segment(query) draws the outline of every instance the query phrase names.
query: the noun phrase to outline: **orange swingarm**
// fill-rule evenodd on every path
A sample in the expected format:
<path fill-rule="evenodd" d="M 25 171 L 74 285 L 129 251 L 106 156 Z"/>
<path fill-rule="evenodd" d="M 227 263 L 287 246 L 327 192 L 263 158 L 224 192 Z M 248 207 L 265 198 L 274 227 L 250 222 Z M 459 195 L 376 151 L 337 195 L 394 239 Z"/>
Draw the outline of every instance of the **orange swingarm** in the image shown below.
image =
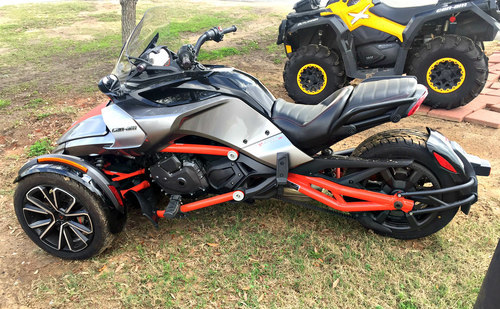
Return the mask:
<path fill-rule="evenodd" d="M 288 181 L 298 186 L 298 191 L 334 209 L 345 212 L 383 211 L 390 210 L 401 210 L 407 213 L 413 210 L 414 201 L 393 195 L 389 195 L 340 185 L 322 178 L 305 176 L 292 173 L 288 175 Z M 332 193 L 332 197 L 321 192 L 311 187 L 311 184 L 326 189 Z M 350 197 L 362 200 L 362 202 L 346 202 L 342 196 Z"/>

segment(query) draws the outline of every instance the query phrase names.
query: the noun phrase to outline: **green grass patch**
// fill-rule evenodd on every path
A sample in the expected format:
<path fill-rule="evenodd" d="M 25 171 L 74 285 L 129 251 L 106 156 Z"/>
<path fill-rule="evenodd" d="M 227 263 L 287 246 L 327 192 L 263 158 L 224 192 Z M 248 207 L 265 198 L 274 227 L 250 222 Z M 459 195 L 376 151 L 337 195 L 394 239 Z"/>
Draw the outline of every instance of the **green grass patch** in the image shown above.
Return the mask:
<path fill-rule="evenodd" d="M 11 105 L 11 101 L 9 100 L 0 99 L 0 109 L 2 109 L 7 107 Z"/>
<path fill-rule="evenodd" d="M 16 32 L 20 32 L 33 29 L 49 28 L 72 24 L 76 21 L 84 19 L 78 15 L 83 12 L 88 12 L 95 11 L 95 5 L 92 3 L 80 1 L 78 2 L 49 3 L 11 6 L 0 7 L 0 12 L 9 18 L 0 26 L 0 30 L 13 30 Z M 2 31 L 2 34 L 9 34 Z"/>
<path fill-rule="evenodd" d="M 207 61 L 219 59 L 224 58 L 229 56 L 238 55 L 242 53 L 242 51 L 241 50 L 234 47 L 223 47 L 225 48 L 221 48 L 213 50 L 206 51 L 202 50 L 200 52 L 198 58 L 199 61 Z"/>
<path fill-rule="evenodd" d="M 45 100 L 41 98 L 33 98 L 35 99 L 31 99 L 25 106 L 29 108 L 39 108 L 43 105 L 45 105 L 49 103 Z"/>
<path fill-rule="evenodd" d="M 206 50 L 202 49 L 199 54 L 198 59 L 200 61 L 208 61 L 220 59 L 230 56 L 238 55 L 247 54 L 253 51 L 259 50 L 260 48 L 258 42 L 251 41 L 240 47 L 226 47 L 210 50 Z"/>
<path fill-rule="evenodd" d="M 97 21 L 102 22 L 121 22 L 121 15 L 117 13 L 102 13 L 98 14 L 94 14 L 90 15 L 92 17 L 97 19 Z"/>
<path fill-rule="evenodd" d="M 51 140 L 48 138 L 42 138 L 34 143 L 34 144 L 30 146 L 28 153 L 28 157 L 33 157 L 43 155 L 51 152 L 53 148 Z"/>

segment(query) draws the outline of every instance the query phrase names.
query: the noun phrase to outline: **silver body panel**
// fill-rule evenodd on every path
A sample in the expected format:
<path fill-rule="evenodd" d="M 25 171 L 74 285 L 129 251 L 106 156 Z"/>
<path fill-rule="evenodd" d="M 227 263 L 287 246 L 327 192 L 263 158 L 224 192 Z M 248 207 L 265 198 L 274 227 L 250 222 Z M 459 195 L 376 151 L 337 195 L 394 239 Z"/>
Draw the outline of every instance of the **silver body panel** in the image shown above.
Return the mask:
<path fill-rule="evenodd" d="M 105 136 L 108 132 L 106 125 L 103 120 L 102 115 L 97 115 L 84 120 L 76 124 L 71 128 L 59 139 L 57 143 L 59 144 L 73 140 L 90 137 L 99 136 Z"/>
<path fill-rule="evenodd" d="M 171 107 L 166 107 L 125 106 L 121 109 L 117 104 L 112 104 L 102 110 L 102 119 L 110 133 L 103 136 L 86 137 L 68 142 L 65 136 L 61 139 L 66 140 L 65 150 L 70 154 L 79 156 L 104 153 L 108 151 L 123 149 L 130 149 L 137 153 L 156 152 L 167 146 L 175 138 L 192 135 L 210 139 L 235 149 L 244 154 L 268 166 L 275 167 L 277 153 L 284 152 L 289 154 L 291 169 L 314 159 L 293 145 L 287 137 L 267 118 L 239 99 L 226 96 L 218 96 L 203 101 Z M 96 128 L 103 125 L 96 124 Z"/>
<path fill-rule="evenodd" d="M 115 140 L 112 146 L 106 148 L 108 149 L 123 149 L 140 147 L 144 142 L 146 138 L 146 134 L 129 114 L 115 104 L 113 104 L 102 109 L 101 113 L 104 121 L 109 130 L 112 134 Z"/>

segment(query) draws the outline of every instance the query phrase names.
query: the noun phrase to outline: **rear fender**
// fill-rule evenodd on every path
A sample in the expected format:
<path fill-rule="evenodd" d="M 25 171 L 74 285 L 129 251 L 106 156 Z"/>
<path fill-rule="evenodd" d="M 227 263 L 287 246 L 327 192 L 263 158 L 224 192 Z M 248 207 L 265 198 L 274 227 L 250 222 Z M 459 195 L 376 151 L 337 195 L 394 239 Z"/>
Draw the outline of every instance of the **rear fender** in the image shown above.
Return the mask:
<path fill-rule="evenodd" d="M 40 173 L 51 173 L 60 175 L 71 178 L 81 184 L 100 198 L 113 209 L 115 209 L 125 215 L 125 208 L 118 191 L 114 192 L 118 195 L 114 194 L 112 190 L 113 186 L 103 173 L 93 166 L 82 159 L 77 157 L 67 155 L 55 154 L 50 154 L 38 157 L 26 163 L 20 170 L 17 177 L 14 182 L 15 183 L 30 175 Z"/>
<path fill-rule="evenodd" d="M 461 185 L 472 181 L 473 185 L 456 192 L 464 196 L 475 196 L 474 202 L 463 204 L 461 208 L 464 213 L 468 214 L 470 207 L 477 199 L 478 191 L 477 176 L 489 176 L 491 169 L 490 163 L 487 161 L 471 155 L 467 154 L 458 143 L 449 140 L 438 132 L 428 128 L 429 136 L 427 143 L 428 150 L 435 156 L 436 153 L 449 163 L 455 171 L 455 173 L 446 168 L 439 162 L 437 162 L 441 169 L 451 174 L 452 178 L 457 185 Z"/>
<path fill-rule="evenodd" d="M 447 18 L 453 15 L 462 14 L 467 14 L 474 18 L 476 24 L 478 23 L 482 23 L 481 35 L 477 39 L 481 41 L 493 41 L 500 29 L 500 24 L 495 19 L 472 2 L 464 2 L 442 7 L 438 7 L 434 10 L 416 15 L 416 16 L 411 19 L 403 33 L 403 47 L 410 48 L 425 23 L 439 19 Z M 460 33 L 462 35 L 466 35 L 466 32 L 462 33 Z"/>

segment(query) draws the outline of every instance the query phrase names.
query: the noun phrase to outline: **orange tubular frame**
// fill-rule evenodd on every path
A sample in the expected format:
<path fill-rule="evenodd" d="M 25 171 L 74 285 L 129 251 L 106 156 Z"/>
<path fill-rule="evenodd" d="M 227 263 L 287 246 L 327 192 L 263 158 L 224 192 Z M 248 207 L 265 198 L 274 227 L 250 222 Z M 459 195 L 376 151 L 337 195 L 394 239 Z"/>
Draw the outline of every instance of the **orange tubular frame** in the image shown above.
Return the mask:
<path fill-rule="evenodd" d="M 207 145 L 187 144 L 173 144 L 168 146 L 159 152 L 172 153 L 181 153 L 200 154 L 220 156 L 228 156 L 229 152 L 233 151 L 239 156 L 239 152 L 235 150 L 228 147 L 216 146 Z"/>
<path fill-rule="evenodd" d="M 145 174 L 145 169 L 138 170 L 134 172 L 130 173 L 123 173 L 111 171 L 103 169 L 101 170 L 107 175 L 115 177 L 111 180 L 114 181 L 119 181 L 127 179 L 140 175 Z"/>
<path fill-rule="evenodd" d="M 305 176 L 291 173 L 288 177 L 288 181 L 298 186 L 298 191 L 334 209 L 345 212 L 383 211 L 390 210 L 401 210 L 407 213 L 413 210 L 414 201 L 395 195 L 390 195 L 354 188 L 344 186 L 327 180 L 322 178 Z M 332 193 L 333 197 L 327 195 L 311 187 L 311 184 L 328 190 Z M 364 202 L 345 202 L 343 196 L 364 200 Z"/>
<path fill-rule="evenodd" d="M 239 191 L 236 191 L 232 192 L 216 196 L 202 200 L 187 204 L 183 205 L 180 207 L 180 211 L 183 213 L 189 212 L 226 202 L 233 201 L 234 199 L 234 193 L 238 192 Z M 164 210 L 162 211 L 157 211 L 156 213 L 159 218 L 164 218 L 164 214 L 165 212 Z"/>
<path fill-rule="evenodd" d="M 129 189 L 123 190 L 120 191 L 121 195 L 124 196 L 130 191 L 133 191 L 138 192 L 142 190 L 150 187 L 150 183 L 147 181 L 143 181 L 143 182 Z"/>

